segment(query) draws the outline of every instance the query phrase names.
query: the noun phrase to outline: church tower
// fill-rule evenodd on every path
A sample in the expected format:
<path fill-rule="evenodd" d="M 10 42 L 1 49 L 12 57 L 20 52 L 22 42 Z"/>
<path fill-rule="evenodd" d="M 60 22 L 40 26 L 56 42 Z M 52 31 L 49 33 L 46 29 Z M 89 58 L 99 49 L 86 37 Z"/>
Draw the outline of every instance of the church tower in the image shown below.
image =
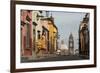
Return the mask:
<path fill-rule="evenodd" d="M 83 20 L 80 25 L 79 30 L 79 54 L 84 57 L 87 58 L 89 58 L 89 14 L 87 12 L 85 16 L 83 19 Z"/>
<path fill-rule="evenodd" d="M 73 55 L 74 53 L 74 41 L 73 36 L 74 35 L 70 34 L 69 39 L 69 55 Z"/>

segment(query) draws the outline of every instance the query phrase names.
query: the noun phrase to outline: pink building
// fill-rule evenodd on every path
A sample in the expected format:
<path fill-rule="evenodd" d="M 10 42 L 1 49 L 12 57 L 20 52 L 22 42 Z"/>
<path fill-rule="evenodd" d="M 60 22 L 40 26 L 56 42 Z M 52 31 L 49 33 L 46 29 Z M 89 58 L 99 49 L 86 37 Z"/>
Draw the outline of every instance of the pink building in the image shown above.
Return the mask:
<path fill-rule="evenodd" d="M 32 55 L 32 47 L 33 49 L 32 44 L 32 11 L 30 10 L 21 10 L 21 55 L 24 57 L 31 57 Z"/>

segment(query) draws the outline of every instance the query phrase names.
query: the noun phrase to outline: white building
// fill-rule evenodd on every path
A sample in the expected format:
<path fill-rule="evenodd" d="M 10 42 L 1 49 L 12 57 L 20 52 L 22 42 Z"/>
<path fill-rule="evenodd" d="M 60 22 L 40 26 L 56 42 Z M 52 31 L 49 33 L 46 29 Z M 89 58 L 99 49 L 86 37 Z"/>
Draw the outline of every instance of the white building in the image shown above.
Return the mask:
<path fill-rule="evenodd" d="M 68 49 L 67 44 L 64 43 L 64 41 L 61 41 L 61 46 L 60 47 L 61 51 L 61 55 L 68 55 L 69 53 Z"/>

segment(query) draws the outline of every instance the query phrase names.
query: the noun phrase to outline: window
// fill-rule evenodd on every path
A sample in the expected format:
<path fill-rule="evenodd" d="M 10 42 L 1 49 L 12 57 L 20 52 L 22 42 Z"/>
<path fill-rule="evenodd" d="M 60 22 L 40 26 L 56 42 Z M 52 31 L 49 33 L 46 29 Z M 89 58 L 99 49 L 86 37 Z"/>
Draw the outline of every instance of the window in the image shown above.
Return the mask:
<path fill-rule="evenodd" d="M 29 49 L 30 47 L 30 30 L 29 23 L 27 23 L 26 26 L 26 48 Z"/>

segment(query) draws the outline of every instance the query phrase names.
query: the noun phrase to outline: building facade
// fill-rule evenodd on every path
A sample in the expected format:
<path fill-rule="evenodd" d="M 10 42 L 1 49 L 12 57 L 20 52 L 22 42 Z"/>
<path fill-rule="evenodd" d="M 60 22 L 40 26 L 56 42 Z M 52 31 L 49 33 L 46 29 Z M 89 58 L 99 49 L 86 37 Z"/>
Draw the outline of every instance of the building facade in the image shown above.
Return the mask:
<path fill-rule="evenodd" d="M 32 11 L 30 10 L 21 10 L 21 55 L 24 57 L 30 57 L 32 54 L 32 46 L 33 48 L 32 43 L 32 30 L 31 32 L 32 28 L 32 16 L 31 18 L 32 14 Z"/>
<path fill-rule="evenodd" d="M 53 16 L 42 19 L 42 24 L 45 32 L 47 32 L 47 38 L 46 36 L 47 40 L 47 45 L 48 43 L 47 48 L 47 49 L 49 53 L 53 53 L 57 50 L 58 46 L 57 48 L 57 43 L 58 35 L 57 37 L 58 33 L 58 30 L 54 23 L 53 17 L 51 17 Z"/>
<path fill-rule="evenodd" d="M 79 53 L 80 55 L 85 57 L 89 57 L 89 14 L 87 12 L 85 16 L 83 19 L 83 20 L 80 25 L 79 30 Z"/>
<path fill-rule="evenodd" d="M 46 53 L 54 53 L 57 49 L 57 40 L 58 30 L 55 24 L 54 25 L 54 21 L 53 17 L 48 15 L 44 16 L 42 15 L 42 11 L 38 11 L 26 10 L 21 10 L 21 56 L 24 57 L 29 57 L 27 58 L 31 57 L 32 58 L 37 57 L 35 56 L 39 54 L 41 56 Z M 46 12 L 45 10 L 44 12 Z"/>
<path fill-rule="evenodd" d="M 72 34 L 70 34 L 69 39 L 69 55 L 74 55 L 74 39 Z"/>

